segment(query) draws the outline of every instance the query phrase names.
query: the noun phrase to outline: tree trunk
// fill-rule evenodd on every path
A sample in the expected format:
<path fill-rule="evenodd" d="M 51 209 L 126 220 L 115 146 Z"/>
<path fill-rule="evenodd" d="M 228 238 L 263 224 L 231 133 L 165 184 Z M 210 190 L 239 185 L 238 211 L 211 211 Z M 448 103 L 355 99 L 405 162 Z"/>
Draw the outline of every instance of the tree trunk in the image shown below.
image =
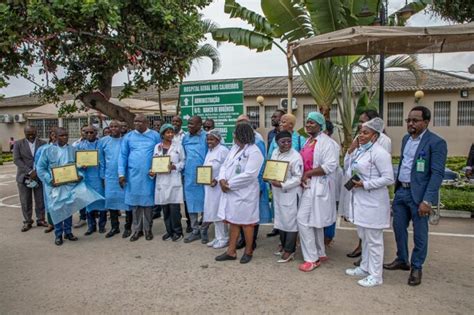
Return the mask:
<path fill-rule="evenodd" d="M 117 119 L 117 120 L 126 122 L 129 128 L 134 129 L 134 120 L 135 114 L 124 108 L 110 102 L 112 87 L 112 80 L 114 73 L 110 72 L 105 74 L 99 86 L 99 91 L 80 95 L 78 97 L 83 103 L 87 107 L 98 111 L 112 119 Z"/>
<path fill-rule="evenodd" d="M 161 87 L 158 85 L 157 91 L 158 95 L 159 110 L 160 114 L 160 118 L 164 121 L 163 111 L 162 106 L 161 91 Z"/>

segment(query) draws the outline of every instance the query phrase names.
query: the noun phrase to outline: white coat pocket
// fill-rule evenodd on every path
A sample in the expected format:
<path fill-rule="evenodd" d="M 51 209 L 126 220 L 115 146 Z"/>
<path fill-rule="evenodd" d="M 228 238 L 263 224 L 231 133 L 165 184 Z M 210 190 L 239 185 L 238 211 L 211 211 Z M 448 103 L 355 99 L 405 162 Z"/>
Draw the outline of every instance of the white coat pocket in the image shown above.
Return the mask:
<path fill-rule="evenodd" d="M 328 193 L 328 182 L 326 178 L 322 177 L 318 177 L 316 181 L 315 194 L 315 195 L 319 197 L 326 196 Z"/>

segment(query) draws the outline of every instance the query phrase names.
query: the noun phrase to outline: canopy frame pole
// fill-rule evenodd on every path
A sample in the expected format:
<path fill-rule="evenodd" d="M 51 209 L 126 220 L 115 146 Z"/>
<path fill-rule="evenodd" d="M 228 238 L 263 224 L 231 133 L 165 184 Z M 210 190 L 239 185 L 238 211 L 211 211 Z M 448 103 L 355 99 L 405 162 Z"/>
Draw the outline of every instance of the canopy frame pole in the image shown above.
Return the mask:
<path fill-rule="evenodd" d="M 384 82 L 385 58 L 384 53 L 380 53 L 379 78 L 379 115 L 383 120 L 384 118 Z M 383 26 L 386 24 L 386 9 L 388 12 L 388 0 L 385 1 L 385 5 L 384 7 L 384 2 L 383 0 L 381 1 L 380 16 L 380 25 Z"/>
<path fill-rule="evenodd" d="M 288 114 L 292 114 L 292 102 L 293 76 L 293 61 L 292 63 L 293 57 L 293 45 L 288 43 L 287 48 L 287 56 L 288 76 L 288 86 L 287 101 L 288 99 L 287 106 L 287 112 Z"/>

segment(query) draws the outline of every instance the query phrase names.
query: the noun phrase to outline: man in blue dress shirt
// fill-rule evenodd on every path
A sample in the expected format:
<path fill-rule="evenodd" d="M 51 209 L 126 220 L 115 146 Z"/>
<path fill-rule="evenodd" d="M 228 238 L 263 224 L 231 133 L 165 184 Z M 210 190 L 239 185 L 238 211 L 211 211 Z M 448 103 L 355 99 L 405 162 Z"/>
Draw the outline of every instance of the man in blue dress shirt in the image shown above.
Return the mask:
<path fill-rule="evenodd" d="M 447 154 L 447 143 L 437 135 L 429 131 L 428 127 L 431 117 L 429 109 L 423 106 L 417 106 L 412 108 L 406 120 L 408 133 L 402 140 L 401 159 L 398 171 L 398 177 L 395 184 L 395 195 L 392 206 L 393 210 L 393 228 L 397 245 L 397 257 L 391 264 L 384 264 L 384 268 L 388 270 L 412 270 L 407 283 L 412 286 L 420 285 L 422 276 L 422 267 L 427 255 L 428 243 L 428 220 L 432 210 L 432 205 L 439 203 L 439 189 L 443 179 Z M 414 247 L 409 265 L 408 242 L 408 234 L 407 229 L 411 220 L 413 225 Z"/>

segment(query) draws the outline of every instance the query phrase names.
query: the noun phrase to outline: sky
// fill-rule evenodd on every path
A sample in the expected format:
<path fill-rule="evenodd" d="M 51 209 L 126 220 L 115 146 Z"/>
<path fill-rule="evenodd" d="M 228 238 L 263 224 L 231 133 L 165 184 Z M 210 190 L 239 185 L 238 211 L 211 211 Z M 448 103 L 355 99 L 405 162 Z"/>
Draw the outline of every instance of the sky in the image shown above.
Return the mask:
<path fill-rule="evenodd" d="M 286 75 L 287 69 L 285 56 L 275 48 L 270 51 L 259 53 L 242 46 L 237 46 L 231 43 L 222 43 L 219 48 L 221 63 L 221 69 L 215 74 L 211 75 L 211 62 L 205 59 L 193 64 L 191 73 L 186 80 L 200 80 L 256 77 Z M 460 75 L 474 77 L 466 72 L 469 66 L 474 63 L 474 52 L 466 53 L 426 54 L 417 56 L 423 67 L 429 69 L 433 68 L 447 71 Z M 239 19 L 230 19 L 228 15 L 224 13 L 224 0 L 214 0 L 214 2 L 203 10 L 204 17 L 210 19 L 222 27 L 236 27 L 249 28 L 247 24 Z M 7 97 L 31 93 L 33 89 L 33 84 L 23 79 L 11 79 L 8 88 L 0 89 L 0 93 Z M 448 23 L 432 16 L 432 14 L 420 12 L 409 20 L 408 26 L 426 26 L 443 25 Z M 261 13 L 260 0 L 237 0 L 239 4 L 253 11 Z M 405 0 L 389 0 L 389 14 L 399 9 L 405 5 Z M 115 75 L 113 82 L 114 86 L 120 85 L 127 80 L 126 72 Z M 216 44 L 209 37 L 207 43 Z"/>

